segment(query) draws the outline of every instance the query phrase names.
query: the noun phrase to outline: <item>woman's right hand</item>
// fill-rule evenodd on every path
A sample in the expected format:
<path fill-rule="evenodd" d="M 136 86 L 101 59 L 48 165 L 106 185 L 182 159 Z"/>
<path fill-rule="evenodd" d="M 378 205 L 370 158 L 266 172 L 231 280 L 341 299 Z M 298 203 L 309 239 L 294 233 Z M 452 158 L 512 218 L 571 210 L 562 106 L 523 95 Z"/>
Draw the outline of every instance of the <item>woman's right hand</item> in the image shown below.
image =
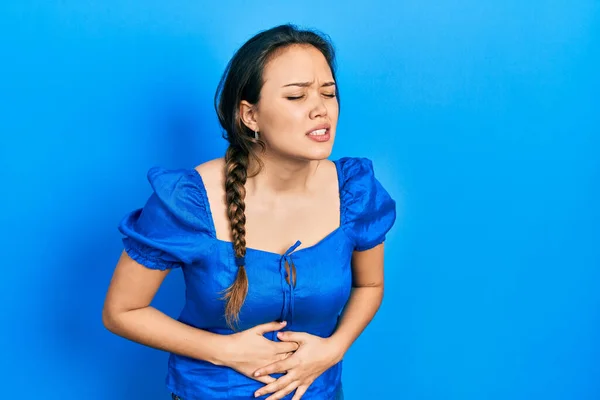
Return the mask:
<path fill-rule="evenodd" d="M 239 372 L 248 377 L 267 384 L 277 380 L 268 375 L 257 378 L 251 375 L 258 369 L 277 361 L 285 359 L 298 349 L 299 345 L 295 342 L 276 342 L 268 339 L 263 336 L 265 333 L 279 330 L 286 326 L 286 321 L 282 322 L 272 322 L 261 324 L 246 330 L 226 336 L 227 340 L 226 351 L 223 364 Z"/>

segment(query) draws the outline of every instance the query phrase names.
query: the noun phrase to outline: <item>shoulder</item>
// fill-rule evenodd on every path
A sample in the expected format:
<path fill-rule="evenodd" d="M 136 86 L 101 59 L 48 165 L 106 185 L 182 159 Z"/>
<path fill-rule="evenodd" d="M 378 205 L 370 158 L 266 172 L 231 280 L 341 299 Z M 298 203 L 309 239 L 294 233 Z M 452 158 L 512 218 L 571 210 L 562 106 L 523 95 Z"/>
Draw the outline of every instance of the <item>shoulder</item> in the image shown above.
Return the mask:
<path fill-rule="evenodd" d="M 368 158 L 364 157 L 342 157 L 334 161 L 338 168 L 341 172 L 344 179 L 345 180 L 352 177 L 352 175 L 358 172 L 368 172 L 369 170 L 373 171 L 373 165 L 372 161 Z"/>
<path fill-rule="evenodd" d="M 338 170 L 338 176 L 341 196 L 357 191 L 364 191 L 372 188 L 370 186 L 375 183 L 376 179 L 372 160 L 364 157 L 343 157 L 334 161 Z"/>
<path fill-rule="evenodd" d="M 121 220 L 118 227 L 121 233 L 125 235 L 123 242 L 127 253 L 139 263 L 155 269 L 173 268 L 197 260 L 204 246 L 210 246 L 208 241 L 198 241 L 198 235 L 203 233 L 213 235 L 208 214 L 206 198 L 202 179 L 195 168 L 169 168 L 154 166 L 146 172 L 152 191 L 143 207 L 128 212 Z"/>
<path fill-rule="evenodd" d="M 217 158 L 203 163 L 191 168 L 167 168 L 160 166 L 154 166 L 149 169 L 147 173 L 147 178 L 155 193 L 165 200 L 170 197 L 176 197 L 180 200 L 185 200 L 189 196 L 192 201 L 205 194 L 205 186 L 216 184 L 223 181 L 223 175 L 222 173 L 224 164 L 222 158 Z"/>
<path fill-rule="evenodd" d="M 372 160 L 364 157 L 344 157 L 335 161 L 338 167 L 340 183 L 340 193 L 342 217 L 342 221 L 345 228 L 354 239 L 356 250 L 364 250 L 370 248 L 384 240 L 386 234 L 395 222 L 396 216 L 396 202 L 376 176 Z"/>
<path fill-rule="evenodd" d="M 161 208 L 176 218 L 186 222 L 196 229 L 202 230 L 210 226 L 207 213 L 209 209 L 206 186 L 216 184 L 219 177 L 218 170 L 219 159 L 214 159 L 194 167 L 184 168 L 167 168 L 160 166 L 151 167 L 147 173 L 147 178 L 152 188 L 152 193 L 148 203 Z"/>
<path fill-rule="evenodd" d="M 225 176 L 224 172 L 225 166 L 225 161 L 224 157 L 220 157 L 205 162 L 194 167 L 195 172 L 199 175 L 201 179 L 204 187 L 211 191 L 215 190 L 218 188 L 222 188 L 224 185 Z"/>
<path fill-rule="evenodd" d="M 377 192 L 383 191 L 387 193 L 375 175 L 375 169 L 371 159 L 364 157 L 343 157 L 335 161 L 338 169 L 338 174 L 340 189 L 340 194 L 342 198 L 346 197 L 346 202 L 352 198 L 356 199 L 360 197 L 367 197 L 378 194 Z"/>

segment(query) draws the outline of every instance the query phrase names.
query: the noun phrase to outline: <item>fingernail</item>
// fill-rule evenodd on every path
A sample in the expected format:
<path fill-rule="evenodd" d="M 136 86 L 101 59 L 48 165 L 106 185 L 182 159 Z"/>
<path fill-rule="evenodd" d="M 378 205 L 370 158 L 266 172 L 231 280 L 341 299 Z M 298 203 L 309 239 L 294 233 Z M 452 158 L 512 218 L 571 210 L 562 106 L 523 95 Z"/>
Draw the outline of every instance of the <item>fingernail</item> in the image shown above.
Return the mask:
<path fill-rule="evenodd" d="M 280 324 L 286 324 L 286 321 L 281 321 Z"/>
<path fill-rule="evenodd" d="M 259 373 L 258 371 L 254 373 L 254 376 L 257 377 L 260 375 L 260 371 Z"/>

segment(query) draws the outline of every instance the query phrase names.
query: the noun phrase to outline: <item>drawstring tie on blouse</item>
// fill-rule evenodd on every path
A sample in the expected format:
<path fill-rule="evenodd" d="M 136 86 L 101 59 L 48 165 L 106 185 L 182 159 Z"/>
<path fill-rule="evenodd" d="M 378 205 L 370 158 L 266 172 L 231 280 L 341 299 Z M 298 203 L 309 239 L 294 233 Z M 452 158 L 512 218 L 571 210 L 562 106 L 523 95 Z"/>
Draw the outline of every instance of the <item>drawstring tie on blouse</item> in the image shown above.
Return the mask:
<path fill-rule="evenodd" d="M 297 240 L 295 244 L 290 247 L 280 258 L 280 266 L 281 284 L 283 292 L 284 292 L 282 316 L 282 320 L 284 320 L 289 311 L 290 315 L 289 327 L 293 322 L 295 299 L 295 289 L 296 283 L 293 277 L 295 275 L 295 266 L 293 262 L 292 253 L 297 247 L 301 245 L 301 241 Z M 285 264 L 287 261 L 289 268 L 289 284 L 286 279 L 286 271 Z"/>

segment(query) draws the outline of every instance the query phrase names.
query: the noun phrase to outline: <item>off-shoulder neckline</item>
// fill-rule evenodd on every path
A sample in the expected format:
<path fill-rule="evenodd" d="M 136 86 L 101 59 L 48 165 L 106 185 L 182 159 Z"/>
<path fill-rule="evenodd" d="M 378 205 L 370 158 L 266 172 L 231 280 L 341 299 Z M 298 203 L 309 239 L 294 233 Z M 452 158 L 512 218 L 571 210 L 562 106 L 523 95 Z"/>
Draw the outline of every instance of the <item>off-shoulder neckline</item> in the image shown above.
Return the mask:
<path fill-rule="evenodd" d="M 343 220 L 344 212 L 343 195 L 342 191 L 345 178 L 343 175 L 343 170 L 341 166 L 341 159 L 330 160 L 334 163 L 336 169 L 338 185 L 339 206 L 340 210 L 339 225 L 313 245 L 295 250 L 291 253 L 296 254 L 311 250 L 314 250 L 322 245 L 330 239 L 339 233 L 344 233 L 343 228 Z M 221 244 L 232 246 L 233 242 L 217 238 L 216 229 L 213 217 L 212 210 L 210 205 L 204 180 L 199 172 L 194 168 L 188 168 L 187 170 L 191 177 L 196 180 L 198 188 L 201 193 L 201 197 L 206 214 L 211 239 Z M 246 251 L 261 254 L 272 256 L 279 258 L 283 257 L 285 253 L 279 253 L 250 247 L 246 247 Z M 294 247 L 293 243 L 289 248 Z"/>

